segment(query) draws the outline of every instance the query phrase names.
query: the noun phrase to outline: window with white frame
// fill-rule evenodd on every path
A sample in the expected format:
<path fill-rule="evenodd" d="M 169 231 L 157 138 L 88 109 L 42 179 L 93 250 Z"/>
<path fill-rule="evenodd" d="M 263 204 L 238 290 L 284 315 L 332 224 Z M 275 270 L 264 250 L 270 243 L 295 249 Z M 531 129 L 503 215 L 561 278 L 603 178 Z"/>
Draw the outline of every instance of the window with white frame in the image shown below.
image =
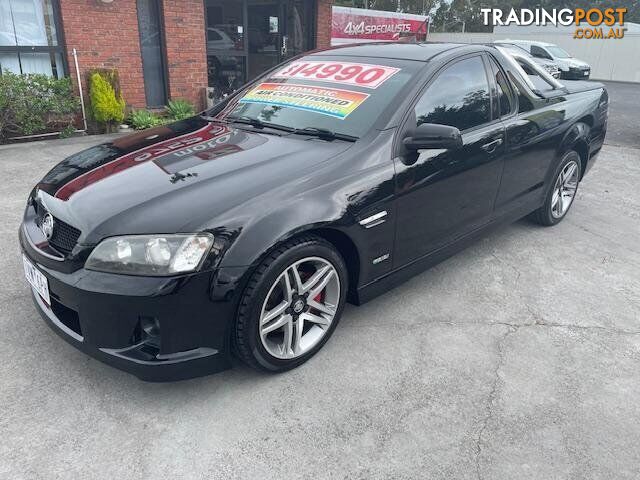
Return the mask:
<path fill-rule="evenodd" d="M 41 73 L 59 78 L 64 76 L 63 48 L 60 42 L 57 18 L 57 2 L 53 0 L 0 0 L 0 74 L 9 71 L 15 73 Z"/>

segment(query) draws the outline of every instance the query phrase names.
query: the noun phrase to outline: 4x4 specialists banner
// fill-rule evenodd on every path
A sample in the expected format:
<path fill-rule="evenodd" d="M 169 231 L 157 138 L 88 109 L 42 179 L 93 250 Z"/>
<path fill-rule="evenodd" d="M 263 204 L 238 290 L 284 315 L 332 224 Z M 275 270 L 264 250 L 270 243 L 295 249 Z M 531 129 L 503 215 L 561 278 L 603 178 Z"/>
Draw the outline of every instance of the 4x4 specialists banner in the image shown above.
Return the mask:
<path fill-rule="evenodd" d="M 346 43 L 372 41 L 391 41 L 407 37 L 411 37 L 420 40 L 425 40 L 428 30 L 428 17 L 419 15 L 364 9 L 334 6 L 332 12 L 332 46 Z"/>

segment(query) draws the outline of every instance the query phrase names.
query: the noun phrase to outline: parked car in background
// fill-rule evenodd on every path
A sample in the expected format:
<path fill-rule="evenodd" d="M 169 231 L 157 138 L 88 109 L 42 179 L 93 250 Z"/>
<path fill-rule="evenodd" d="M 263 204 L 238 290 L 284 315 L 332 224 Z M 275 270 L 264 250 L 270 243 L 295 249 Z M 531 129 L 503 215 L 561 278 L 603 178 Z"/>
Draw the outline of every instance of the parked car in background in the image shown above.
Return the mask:
<path fill-rule="evenodd" d="M 504 40 L 503 42 L 516 45 L 524 49 L 534 57 L 534 58 L 554 62 L 560 70 L 560 78 L 567 79 L 587 79 L 590 77 L 591 67 L 587 62 L 575 58 L 563 49 L 554 44 L 545 42 L 522 40 Z"/>
<path fill-rule="evenodd" d="M 505 48 L 520 54 L 528 56 L 531 60 L 538 64 L 554 78 L 560 78 L 560 70 L 555 62 L 547 59 L 534 57 L 530 54 L 528 50 L 507 40 L 497 40 L 493 43 L 500 45 Z"/>
<path fill-rule="evenodd" d="M 596 82 L 558 82 L 528 57 L 515 58 L 499 45 L 374 43 L 318 51 L 299 57 L 264 74 L 203 114 L 101 144 L 62 160 L 31 190 L 20 230 L 24 268 L 37 310 L 53 330 L 74 346 L 99 359 L 148 380 L 175 380 L 214 372 L 229 367 L 232 352 L 253 368 L 275 372 L 291 369 L 310 359 L 333 334 L 347 300 L 359 305 L 461 249 L 497 225 L 529 215 L 544 227 L 558 224 L 568 214 L 580 183 L 603 145 L 608 119 L 608 95 L 604 85 Z M 30 338 L 33 350 L 43 343 Z M 322 370 L 325 358 L 313 367 Z M 371 345 L 371 356 L 381 346 Z"/>
<path fill-rule="evenodd" d="M 208 51 L 213 50 L 221 50 L 225 51 L 234 50 L 242 50 L 242 45 L 235 41 L 231 39 L 229 35 L 222 30 L 217 28 L 209 27 L 207 30 L 207 47 Z"/>

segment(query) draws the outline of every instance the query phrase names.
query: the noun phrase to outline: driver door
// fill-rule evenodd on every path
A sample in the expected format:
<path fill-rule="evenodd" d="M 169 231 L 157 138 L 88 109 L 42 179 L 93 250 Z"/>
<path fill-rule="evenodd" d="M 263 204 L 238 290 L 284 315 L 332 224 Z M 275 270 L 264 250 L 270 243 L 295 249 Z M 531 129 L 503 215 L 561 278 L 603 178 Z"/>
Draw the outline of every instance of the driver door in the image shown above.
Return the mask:
<path fill-rule="evenodd" d="M 503 168 L 504 152 L 504 126 L 499 119 L 493 120 L 487 62 L 482 54 L 475 54 L 455 61 L 444 67 L 422 93 L 414 107 L 415 116 L 409 120 L 415 126 L 425 123 L 445 124 L 457 127 L 461 132 L 464 146 L 458 150 L 427 149 L 416 152 L 404 151 L 396 159 L 397 228 L 394 257 L 394 267 L 399 267 L 448 245 L 458 238 L 487 223 L 491 218 Z M 411 125 L 405 131 L 411 132 Z"/>

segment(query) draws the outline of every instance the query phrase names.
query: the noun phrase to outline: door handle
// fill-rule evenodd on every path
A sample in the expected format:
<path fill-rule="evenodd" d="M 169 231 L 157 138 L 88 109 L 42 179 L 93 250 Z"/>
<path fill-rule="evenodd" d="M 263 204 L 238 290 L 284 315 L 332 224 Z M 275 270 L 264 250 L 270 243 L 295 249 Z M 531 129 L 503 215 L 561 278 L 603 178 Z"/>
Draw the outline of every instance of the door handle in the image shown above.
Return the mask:
<path fill-rule="evenodd" d="M 494 140 L 481 146 L 482 149 L 489 153 L 493 153 L 497 148 L 498 146 L 502 145 L 503 141 L 502 138 L 498 138 Z"/>

